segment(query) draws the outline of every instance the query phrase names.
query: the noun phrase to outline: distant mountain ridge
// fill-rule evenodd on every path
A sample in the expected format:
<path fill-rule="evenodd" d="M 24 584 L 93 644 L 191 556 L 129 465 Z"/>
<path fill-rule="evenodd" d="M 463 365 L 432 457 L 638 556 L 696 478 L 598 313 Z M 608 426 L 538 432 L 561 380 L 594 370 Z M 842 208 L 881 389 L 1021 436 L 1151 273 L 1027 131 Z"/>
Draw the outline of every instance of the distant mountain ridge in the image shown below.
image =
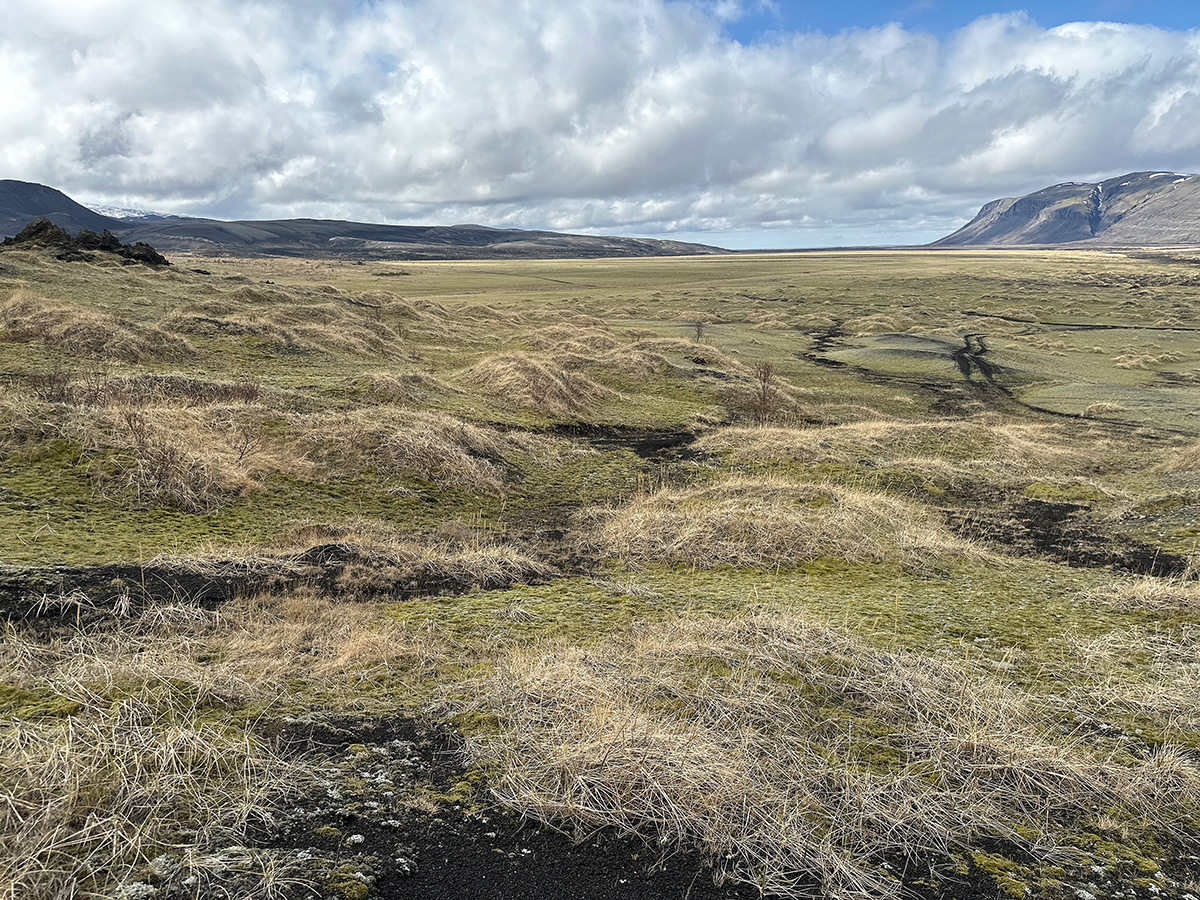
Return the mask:
<path fill-rule="evenodd" d="M 103 215 L 75 202 L 60 191 L 39 184 L 0 179 L 0 238 L 14 236 L 34 218 L 43 218 L 73 233 L 84 227 L 95 232 L 109 231 L 126 243 L 144 242 L 163 252 L 188 252 L 203 255 L 250 256 L 313 256 L 335 258 L 378 259 L 567 258 L 571 257 L 662 256 L 728 253 L 723 248 L 677 241 L 584 235 L 497 228 L 475 225 L 431 226 L 388 225 L 313 219 L 227 221 L 173 216 L 162 218 L 119 218 Z"/>
<path fill-rule="evenodd" d="M 1086 244 L 1101 246 L 1200 244 L 1200 176 L 1167 172 L 1137 172 L 1095 183 L 1071 182 L 1048 187 L 1022 197 L 998 199 L 985 204 L 968 224 L 929 246 Z"/>
<path fill-rule="evenodd" d="M 14 236 L 34 219 L 43 218 L 73 233 L 83 228 L 98 232 L 122 227 L 123 223 L 119 220 L 96 212 L 76 202 L 58 190 L 43 185 L 13 180 L 0 180 L 0 239 Z"/>

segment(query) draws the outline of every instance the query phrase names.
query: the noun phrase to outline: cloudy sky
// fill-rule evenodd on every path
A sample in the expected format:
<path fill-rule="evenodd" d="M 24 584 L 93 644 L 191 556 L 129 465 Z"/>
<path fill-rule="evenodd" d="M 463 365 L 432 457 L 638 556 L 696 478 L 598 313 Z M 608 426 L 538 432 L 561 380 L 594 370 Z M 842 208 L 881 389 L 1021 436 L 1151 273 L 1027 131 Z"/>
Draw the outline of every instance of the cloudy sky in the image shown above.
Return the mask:
<path fill-rule="evenodd" d="M 5 0 L 0 53 L 0 177 L 47 183 L 82 201 L 222 218 L 322 217 L 398 223 L 461 223 L 681 238 L 743 248 L 925 242 L 959 227 L 986 201 L 1069 180 L 1093 180 L 1147 168 L 1200 173 L 1200 13 L 1192 0 L 1035 0 L 1021 5 L 958 0 L 202 0 Z"/>

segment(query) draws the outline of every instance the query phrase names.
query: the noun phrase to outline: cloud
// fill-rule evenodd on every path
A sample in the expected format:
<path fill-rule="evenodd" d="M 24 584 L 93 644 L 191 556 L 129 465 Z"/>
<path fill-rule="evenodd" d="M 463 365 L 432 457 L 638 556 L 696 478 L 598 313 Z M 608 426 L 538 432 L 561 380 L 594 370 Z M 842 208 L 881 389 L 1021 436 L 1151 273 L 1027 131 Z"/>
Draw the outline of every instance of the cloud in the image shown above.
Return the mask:
<path fill-rule="evenodd" d="M 321 216 L 388 221 L 459 222 L 648 234 L 765 233 L 761 243 L 822 243 L 822 235 L 839 234 L 886 242 L 929 239 L 960 225 L 983 201 L 1044 186 L 1147 168 L 1200 169 L 1200 33 L 1105 23 L 1078 23 L 1043 30 L 1022 14 L 987 16 L 942 40 L 893 25 L 836 34 L 773 34 L 770 41 L 744 46 L 724 37 L 723 24 L 763 4 L 690 0 L 410 0 L 211 0 L 201 6 L 182 0 L 9 0 L 0 49 L 0 175 L 52 184 L 81 199 L 223 217 Z"/>

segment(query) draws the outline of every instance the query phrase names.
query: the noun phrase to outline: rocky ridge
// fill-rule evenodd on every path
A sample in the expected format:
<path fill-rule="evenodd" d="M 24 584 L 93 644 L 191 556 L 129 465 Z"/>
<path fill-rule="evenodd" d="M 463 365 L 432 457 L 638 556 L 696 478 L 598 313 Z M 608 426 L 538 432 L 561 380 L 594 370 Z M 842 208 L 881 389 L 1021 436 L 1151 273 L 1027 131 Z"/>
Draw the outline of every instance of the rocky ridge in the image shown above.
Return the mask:
<path fill-rule="evenodd" d="M 1200 244 L 1200 176 L 1165 172 L 1136 172 L 1094 183 L 1070 182 L 1048 187 L 1022 197 L 997 199 L 985 204 L 971 221 L 953 233 L 934 242 L 931 246 L 1085 244 L 1103 246 Z"/>

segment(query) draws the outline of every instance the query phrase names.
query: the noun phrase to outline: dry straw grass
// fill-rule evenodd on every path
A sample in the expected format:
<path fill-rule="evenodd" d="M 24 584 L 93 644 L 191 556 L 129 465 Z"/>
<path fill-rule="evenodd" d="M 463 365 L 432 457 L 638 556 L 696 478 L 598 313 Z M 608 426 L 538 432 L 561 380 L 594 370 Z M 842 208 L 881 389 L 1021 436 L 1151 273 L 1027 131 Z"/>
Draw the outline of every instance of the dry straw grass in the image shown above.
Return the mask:
<path fill-rule="evenodd" d="M 48 347 L 75 357 L 118 360 L 131 363 L 184 358 L 195 355 L 195 349 L 183 338 L 153 324 L 127 322 L 69 302 L 41 297 L 24 288 L 17 288 L 0 307 L 0 340 L 15 342 L 41 341 Z"/>
<path fill-rule="evenodd" d="M 1193 743 L 1200 728 L 1200 705 L 1195 701 L 1200 695 L 1200 629 L 1192 624 L 1177 629 L 1135 628 L 1119 630 L 1091 639 L 1068 635 L 1065 642 L 1071 653 L 1061 677 L 1062 683 L 1072 685 L 1071 694 L 1082 708 L 1089 710 L 1088 721 L 1101 722 L 1109 729 L 1112 719 L 1131 718 L 1140 725 L 1149 725 L 1165 739 Z M 1139 672 L 1138 677 L 1131 677 L 1131 672 Z"/>
<path fill-rule="evenodd" d="M 256 338 L 286 352 L 319 350 L 395 359 L 404 357 L 403 335 L 384 320 L 396 313 L 402 318 L 423 318 L 412 306 L 394 307 L 389 297 L 379 296 L 367 300 L 341 295 L 335 289 L 336 299 L 329 299 L 326 292 L 263 289 L 242 286 L 226 297 L 210 299 L 191 304 L 168 318 L 164 324 L 172 331 L 183 334 L 206 335 L 244 335 Z"/>
<path fill-rule="evenodd" d="M 1195 472 L 1200 471 L 1200 441 L 1191 444 L 1175 450 L 1159 465 L 1158 470 L 1166 473 Z"/>
<path fill-rule="evenodd" d="M 571 327 L 556 325 L 539 329 L 528 336 L 526 340 L 533 347 L 565 368 L 574 371 L 604 372 L 636 378 L 646 378 L 669 371 L 670 365 L 661 354 L 638 346 L 623 343 L 607 331 L 596 327 Z"/>
<path fill-rule="evenodd" d="M 506 433 L 488 427 L 470 424 L 447 414 L 392 407 L 379 407 L 346 413 L 292 414 L 291 428 L 308 458 L 325 474 L 332 477 L 372 470 L 384 478 L 416 478 L 443 488 L 459 488 L 480 493 L 503 493 L 506 482 L 519 475 L 507 459 L 515 454 L 530 454 L 543 463 L 558 457 L 565 447 L 562 443 L 528 434 Z"/>
<path fill-rule="evenodd" d="M 402 405 L 419 405 L 456 392 L 435 376 L 422 373 L 407 373 L 375 372 L 366 373 L 354 380 L 354 384 L 363 391 L 368 399 L 375 402 Z"/>
<path fill-rule="evenodd" d="M 314 466 L 297 452 L 289 441 L 270 434 L 266 423 L 271 417 L 258 385 L 251 382 L 216 382 L 170 375 L 142 375 L 114 379 L 99 373 L 85 376 L 48 376 L 32 385 L 32 394 L 9 390 L 0 395 L 0 446 L 11 447 L 24 442 L 64 439 L 78 447 L 101 492 L 110 499 L 139 506 L 168 505 L 192 511 L 209 511 L 231 497 L 255 489 L 268 474 L 283 473 L 301 476 L 311 474 Z"/>
<path fill-rule="evenodd" d="M 1098 604 L 1120 611 L 1147 611 L 1157 613 L 1179 613 L 1200 612 L 1200 581 L 1176 577 L 1172 578 L 1141 577 L 1120 582 L 1107 589 L 1091 592 L 1087 598 Z"/>
<path fill-rule="evenodd" d="M 853 463 L 866 458 L 878 463 L 907 459 L 937 459 L 953 464 L 974 463 L 1024 469 L 1065 464 L 1078 457 L 1078 451 L 1070 448 L 1060 431 L 1050 426 L 978 420 L 916 422 L 873 420 L 823 427 L 801 428 L 725 428 L 703 436 L 696 443 L 696 448 L 711 452 L 729 452 L 740 462 L 764 462 L 783 459 L 805 463 L 826 462 Z"/>
<path fill-rule="evenodd" d="M 819 558 L 842 558 L 850 560 L 894 559 L 915 563 L 946 555 L 983 554 L 980 550 L 948 533 L 925 509 L 884 494 L 806 483 L 780 478 L 734 478 L 717 484 L 692 488 L 665 488 L 614 509 L 596 509 L 582 515 L 580 541 L 589 549 L 613 556 L 628 565 L 680 563 L 700 569 L 718 566 L 788 566 Z"/>
<path fill-rule="evenodd" d="M 675 846 L 703 848 L 732 877 L 779 896 L 898 897 L 899 881 L 886 863 L 896 857 L 943 856 L 980 839 L 1000 839 L 1043 859 L 1079 858 L 1063 833 L 1105 810 L 1122 809 L 1128 823 L 1170 829 L 1200 803 L 1200 767 L 1188 756 L 1166 746 L 1143 760 L 1109 758 L 1053 727 L 1056 712 L 1038 699 L 964 664 L 877 649 L 820 624 L 789 615 L 763 614 L 744 619 L 687 621 L 640 630 L 591 650 L 562 646 L 513 652 L 483 691 L 483 703 L 501 713 L 501 734 L 471 742 L 472 755 L 496 768 L 491 790 L 501 802 L 542 818 L 587 830 L 606 826 L 641 835 L 668 851 Z"/>
<path fill-rule="evenodd" d="M 613 389 L 600 384 L 581 372 L 569 369 L 559 360 L 548 355 L 521 353 L 506 353 L 486 357 L 458 374 L 462 379 L 494 397 L 501 398 L 509 405 L 526 408 L 547 416 L 570 417 L 583 413 L 599 402 L 618 400 L 621 395 Z"/>
<path fill-rule="evenodd" d="M 289 443 L 270 437 L 263 426 L 264 412 L 243 405 L 192 407 L 170 405 L 141 407 L 117 406 L 78 411 L 65 419 L 62 432 L 86 449 L 122 451 L 113 470 L 101 475 L 102 485 L 139 505 L 170 505 L 193 511 L 211 510 L 227 499 L 255 488 L 261 479 L 272 473 L 309 474 L 312 468 Z"/>
<path fill-rule="evenodd" d="M 0 731 L 0 780 L 6 795 L 0 806 L 0 896 L 14 900 L 58 900 L 69 897 L 111 897 L 134 870 L 167 848 L 183 849 L 192 869 L 221 865 L 222 854 L 211 851 L 242 842 L 247 828 L 274 815 L 287 797 L 311 782 L 307 760 L 276 753 L 249 731 L 225 724 L 236 710 L 249 707 L 267 715 L 295 691 L 314 690 L 336 705 L 366 680 L 421 671 L 449 654 L 435 633 L 414 634 L 394 622 L 379 621 L 377 606 L 333 601 L 304 591 L 239 599 L 212 613 L 187 604 L 155 607 L 121 623 L 120 630 L 35 637 L 8 628 L 0 638 L 0 702 L 18 696 L 5 712 L 13 716 Z M 271 877 L 269 864 L 260 872 L 265 881 Z"/>
<path fill-rule="evenodd" d="M 396 581 L 437 584 L 442 582 L 491 588 L 545 580 L 558 574 L 557 569 L 528 555 L 515 546 L 493 535 L 476 533 L 454 534 L 452 528 L 443 528 L 441 535 L 405 535 L 379 520 L 357 519 L 341 525 L 311 523 L 299 525 L 278 542 L 273 552 L 291 553 L 294 559 L 301 560 L 311 555 L 312 548 L 336 548 L 343 558 L 359 561 L 341 576 L 347 587 L 352 588 L 358 579 L 364 584 Z"/>

